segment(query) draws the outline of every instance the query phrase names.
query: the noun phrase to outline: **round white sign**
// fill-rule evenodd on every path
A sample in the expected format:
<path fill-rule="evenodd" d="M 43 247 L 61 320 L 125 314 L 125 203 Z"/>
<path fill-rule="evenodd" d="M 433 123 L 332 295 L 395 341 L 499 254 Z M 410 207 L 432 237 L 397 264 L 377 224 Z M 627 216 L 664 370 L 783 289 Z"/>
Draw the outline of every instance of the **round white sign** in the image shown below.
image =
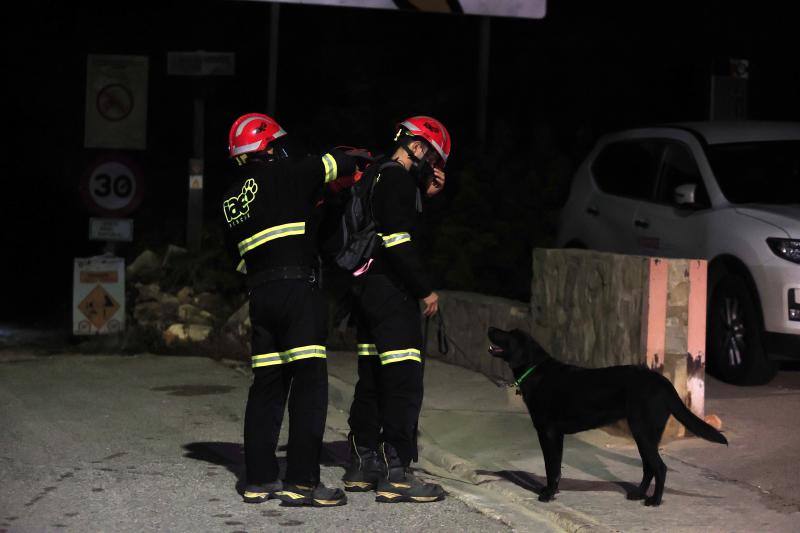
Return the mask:
<path fill-rule="evenodd" d="M 102 209 L 113 211 L 122 210 L 128 207 L 136 196 L 137 188 L 135 172 L 126 165 L 117 161 L 107 161 L 97 166 L 90 175 L 88 186 L 88 191 L 93 202 Z"/>

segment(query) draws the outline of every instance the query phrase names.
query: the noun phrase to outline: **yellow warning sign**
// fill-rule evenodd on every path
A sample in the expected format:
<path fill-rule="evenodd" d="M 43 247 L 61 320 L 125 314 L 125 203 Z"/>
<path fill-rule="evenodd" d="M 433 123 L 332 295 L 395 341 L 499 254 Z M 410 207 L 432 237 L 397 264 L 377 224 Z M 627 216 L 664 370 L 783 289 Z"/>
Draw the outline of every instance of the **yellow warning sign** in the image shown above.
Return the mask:
<path fill-rule="evenodd" d="M 99 329 L 103 327 L 114 314 L 119 310 L 120 306 L 118 302 L 114 299 L 108 291 L 98 284 L 87 295 L 78 305 L 78 309 L 82 312 L 95 328 Z"/>

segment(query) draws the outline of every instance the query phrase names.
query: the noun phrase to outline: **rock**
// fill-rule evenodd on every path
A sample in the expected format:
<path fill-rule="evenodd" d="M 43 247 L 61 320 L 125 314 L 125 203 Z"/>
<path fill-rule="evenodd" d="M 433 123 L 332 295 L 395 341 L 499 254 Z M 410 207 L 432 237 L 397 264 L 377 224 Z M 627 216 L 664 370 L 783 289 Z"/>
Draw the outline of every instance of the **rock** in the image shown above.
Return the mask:
<path fill-rule="evenodd" d="M 145 284 L 136 282 L 135 287 L 137 291 L 136 303 L 155 301 L 159 301 L 161 297 L 161 293 L 159 285 L 156 283 Z"/>
<path fill-rule="evenodd" d="M 718 431 L 722 429 L 722 421 L 718 416 L 714 414 L 704 416 L 704 421 L 713 427 Z"/>
<path fill-rule="evenodd" d="M 177 296 L 179 302 L 183 304 L 187 303 L 191 303 L 194 295 L 194 290 L 190 287 L 183 287 L 178 291 Z"/>
<path fill-rule="evenodd" d="M 174 245 L 170 244 L 165 252 L 164 257 L 162 263 L 162 267 L 167 268 L 170 266 L 175 264 L 176 260 L 185 256 L 188 254 L 188 250 L 184 248 Z"/>
<path fill-rule="evenodd" d="M 150 250 L 145 250 L 127 267 L 126 272 L 127 281 L 151 281 L 158 277 L 161 270 L 161 260 L 157 254 Z"/>
<path fill-rule="evenodd" d="M 168 293 L 163 293 L 160 301 L 161 305 L 162 322 L 172 322 L 178 317 L 179 311 L 179 307 L 181 304 L 177 297 Z"/>
<path fill-rule="evenodd" d="M 213 313 L 218 312 L 227 306 L 223 298 L 218 293 L 203 292 L 194 297 L 193 302 L 195 305 L 204 310 Z"/>
<path fill-rule="evenodd" d="M 181 304 L 178 308 L 178 317 L 182 322 L 190 324 L 208 326 L 213 325 L 215 318 L 212 314 L 191 304 Z"/>
<path fill-rule="evenodd" d="M 226 326 L 233 326 L 237 325 L 242 324 L 247 321 L 249 325 L 249 301 L 243 304 L 236 312 L 232 314 L 226 322 Z"/>
<path fill-rule="evenodd" d="M 177 323 L 171 325 L 163 334 L 164 341 L 167 346 L 171 346 L 177 343 L 202 342 L 207 340 L 213 328 L 207 326 Z"/>
<path fill-rule="evenodd" d="M 156 324 L 161 321 L 162 316 L 161 303 L 154 301 L 149 302 L 137 303 L 135 306 L 133 315 L 136 322 L 141 325 L 149 325 Z"/>
<path fill-rule="evenodd" d="M 155 326 L 160 327 L 164 324 L 174 322 L 178 317 L 179 302 L 175 296 L 167 293 L 160 293 L 160 298 L 156 301 L 154 300 L 137 303 L 134 307 L 133 317 L 137 324 L 148 326 Z"/>
<path fill-rule="evenodd" d="M 249 301 L 243 304 L 234 314 L 229 317 L 223 329 L 227 332 L 230 332 L 243 338 L 249 337 L 251 326 L 249 311 Z"/>

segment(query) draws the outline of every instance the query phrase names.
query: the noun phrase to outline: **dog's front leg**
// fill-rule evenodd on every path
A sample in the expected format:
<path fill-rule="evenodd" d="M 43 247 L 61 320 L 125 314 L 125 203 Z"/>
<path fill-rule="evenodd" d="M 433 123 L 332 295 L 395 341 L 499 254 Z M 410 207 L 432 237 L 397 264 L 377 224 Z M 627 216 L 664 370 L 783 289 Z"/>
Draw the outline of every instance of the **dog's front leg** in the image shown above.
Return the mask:
<path fill-rule="evenodd" d="M 538 500 L 544 502 L 551 501 L 558 491 L 558 486 L 561 476 L 561 467 L 563 448 L 563 434 L 553 428 L 545 428 L 547 429 L 537 431 L 544 458 L 547 480 L 547 486 L 541 490 Z"/>

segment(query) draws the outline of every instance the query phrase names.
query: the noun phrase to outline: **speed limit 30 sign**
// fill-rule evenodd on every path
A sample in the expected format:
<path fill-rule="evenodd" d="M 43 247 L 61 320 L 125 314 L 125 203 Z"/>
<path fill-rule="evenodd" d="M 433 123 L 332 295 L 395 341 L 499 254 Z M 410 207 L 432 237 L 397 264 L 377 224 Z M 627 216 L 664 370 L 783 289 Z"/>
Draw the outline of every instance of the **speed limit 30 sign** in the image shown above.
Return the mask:
<path fill-rule="evenodd" d="M 142 175 L 135 163 L 124 156 L 116 155 L 101 157 L 91 165 L 81 181 L 81 194 L 86 205 L 91 211 L 97 214 L 114 217 L 125 216 L 134 211 L 140 205 L 143 195 L 144 187 Z"/>

